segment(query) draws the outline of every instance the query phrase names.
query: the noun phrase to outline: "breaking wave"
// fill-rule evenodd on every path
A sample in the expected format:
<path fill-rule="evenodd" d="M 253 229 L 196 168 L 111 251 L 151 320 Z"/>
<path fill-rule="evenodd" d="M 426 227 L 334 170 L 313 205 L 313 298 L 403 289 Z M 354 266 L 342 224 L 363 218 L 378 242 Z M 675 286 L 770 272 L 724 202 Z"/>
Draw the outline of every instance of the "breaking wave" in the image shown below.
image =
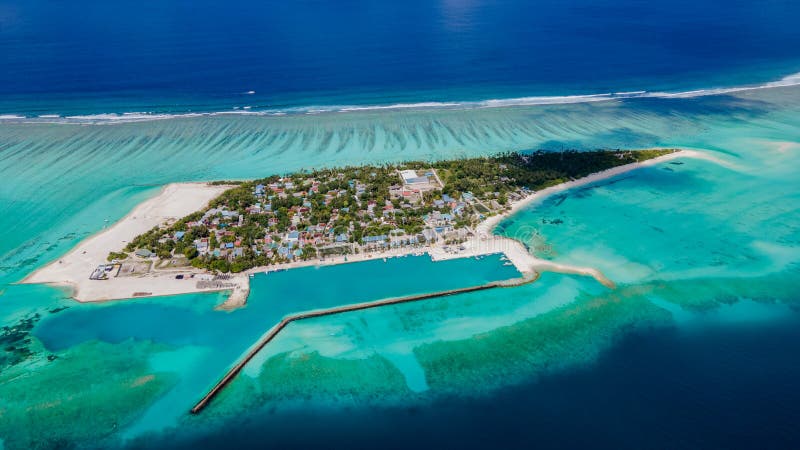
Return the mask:
<path fill-rule="evenodd" d="M 250 106 L 237 106 L 225 111 L 178 113 L 140 112 L 110 113 L 65 116 L 50 114 L 33 117 L 16 114 L 0 114 L 0 124 L 9 122 L 26 123 L 52 123 L 107 124 L 134 122 L 205 116 L 233 115 L 278 116 L 304 114 L 309 115 L 331 113 L 347 113 L 400 110 L 458 110 L 523 106 L 569 104 L 610 101 L 645 98 L 680 99 L 730 94 L 746 91 L 800 85 L 800 71 L 777 80 L 760 84 L 670 92 L 650 91 L 638 91 L 559 96 L 535 96 L 472 101 L 432 102 L 402 103 L 379 105 L 320 105 L 279 109 L 261 108 Z M 256 91 L 247 91 L 252 95 Z"/>

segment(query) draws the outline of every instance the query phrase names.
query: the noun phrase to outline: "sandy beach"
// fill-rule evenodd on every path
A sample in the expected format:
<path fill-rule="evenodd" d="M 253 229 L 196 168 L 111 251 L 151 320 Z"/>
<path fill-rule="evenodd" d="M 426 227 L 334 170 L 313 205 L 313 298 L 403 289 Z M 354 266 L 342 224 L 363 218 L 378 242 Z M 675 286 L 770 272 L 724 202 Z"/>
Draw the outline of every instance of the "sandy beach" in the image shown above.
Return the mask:
<path fill-rule="evenodd" d="M 646 167 L 681 158 L 689 158 L 705 160 L 728 167 L 730 164 L 711 155 L 692 150 L 678 150 L 676 152 L 644 161 L 619 166 L 592 174 L 588 176 L 544 189 L 533 193 L 522 199 L 511 204 L 510 209 L 503 213 L 488 217 L 475 228 L 478 234 L 484 236 L 490 236 L 495 227 L 506 218 L 527 207 L 550 196 L 575 188 L 611 178 L 636 169 Z"/>
<path fill-rule="evenodd" d="M 435 261 L 502 253 L 524 276 L 549 271 L 590 276 L 611 289 L 616 285 L 597 269 L 561 264 L 536 258 L 518 241 L 510 238 L 494 235 L 492 231 L 499 223 L 522 209 L 557 193 L 617 176 L 626 172 L 680 158 L 697 158 L 728 165 L 713 156 L 693 150 L 682 150 L 658 158 L 617 167 L 541 190 L 511 204 L 507 211 L 487 218 L 475 227 L 472 237 L 460 245 L 436 245 L 390 249 L 380 252 L 368 252 L 327 258 L 323 260 L 300 261 L 256 268 L 231 276 L 224 287 L 200 287 L 193 276 L 205 273 L 201 270 L 186 268 L 155 270 L 136 276 L 114 277 L 101 281 L 89 279 L 89 275 L 96 266 L 105 262 L 109 251 L 123 249 L 130 239 L 170 219 L 176 219 L 201 209 L 230 186 L 213 186 L 202 183 L 183 183 L 166 185 L 160 194 L 139 205 L 130 213 L 114 225 L 88 238 L 63 257 L 34 272 L 24 279 L 21 283 L 45 283 L 71 287 L 74 299 L 84 302 L 101 301 L 149 296 L 171 295 L 219 290 L 231 290 L 231 296 L 220 307 L 231 308 L 243 306 L 249 293 L 249 276 L 256 273 L 305 267 L 331 265 L 405 256 L 415 254 L 428 254 Z M 174 277 L 183 273 L 184 279 Z"/>
<path fill-rule="evenodd" d="M 129 240 L 169 220 L 180 218 L 205 207 L 208 202 L 232 186 L 220 185 L 215 186 L 202 183 L 176 183 L 165 186 L 158 195 L 140 204 L 128 214 L 113 225 L 83 240 L 66 255 L 28 275 L 21 283 L 46 283 L 70 288 L 74 299 L 84 302 L 102 301 L 129 298 L 146 294 L 150 296 L 169 295 L 214 290 L 210 289 L 197 289 L 195 281 L 175 279 L 175 273 L 192 273 L 191 269 L 150 273 L 135 276 L 119 277 L 101 281 L 88 279 L 92 270 L 100 264 L 106 263 L 108 252 L 122 250 Z"/>
<path fill-rule="evenodd" d="M 513 203 L 507 211 L 487 218 L 476 227 L 476 233 L 480 240 L 490 240 L 499 238 L 492 232 L 498 224 L 522 210 L 553 195 L 578 187 L 605 180 L 634 170 L 659 164 L 676 159 L 689 158 L 708 161 L 733 170 L 739 169 L 736 165 L 729 162 L 699 151 L 683 149 L 673 153 L 640 162 L 623 165 L 592 174 L 585 177 L 537 191 L 520 200 Z M 516 240 L 504 238 L 521 246 L 526 256 L 520 255 L 519 250 L 513 251 L 513 245 L 509 245 L 512 249 L 507 255 L 512 262 L 519 268 L 517 261 L 523 261 L 531 271 L 544 271 L 591 276 L 606 287 L 614 288 L 616 284 L 596 268 L 568 265 L 540 259 L 533 256 Z"/>

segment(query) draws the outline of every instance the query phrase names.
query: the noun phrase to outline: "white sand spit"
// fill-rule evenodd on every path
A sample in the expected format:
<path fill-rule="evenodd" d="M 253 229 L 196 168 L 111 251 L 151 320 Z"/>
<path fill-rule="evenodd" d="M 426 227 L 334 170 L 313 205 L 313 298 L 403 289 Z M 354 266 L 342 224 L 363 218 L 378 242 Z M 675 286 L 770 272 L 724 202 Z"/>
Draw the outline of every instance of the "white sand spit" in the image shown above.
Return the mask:
<path fill-rule="evenodd" d="M 90 280 L 89 276 L 98 265 L 105 263 L 109 251 L 121 251 L 131 239 L 171 219 L 177 219 L 203 208 L 214 198 L 232 186 L 224 185 L 210 185 L 203 183 L 176 183 L 165 186 L 158 195 L 140 204 L 127 215 L 112 226 L 97 233 L 82 241 L 67 254 L 27 276 L 21 283 L 44 283 L 70 287 L 75 300 L 86 302 L 130 298 L 136 293 L 156 296 L 213 290 L 197 288 L 195 281 L 187 279 L 179 280 L 174 277 L 179 273 L 191 274 L 193 270 L 169 271 L 144 273 L 140 276 L 112 277 L 107 280 Z"/>

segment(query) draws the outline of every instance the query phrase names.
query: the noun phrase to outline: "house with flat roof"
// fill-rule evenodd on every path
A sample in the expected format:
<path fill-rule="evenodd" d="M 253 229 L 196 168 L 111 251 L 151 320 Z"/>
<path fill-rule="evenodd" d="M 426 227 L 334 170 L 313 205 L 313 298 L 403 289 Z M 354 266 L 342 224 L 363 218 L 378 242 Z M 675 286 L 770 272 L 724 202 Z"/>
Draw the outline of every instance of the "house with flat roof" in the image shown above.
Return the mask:
<path fill-rule="evenodd" d="M 422 231 L 422 236 L 425 238 L 426 242 L 432 242 L 437 240 L 437 235 L 436 233 L 433 229 L 427 228 Z"/>
<path fill-rule="evenodd" d="M 401 170 L 400 175 L 402 179 L 404 184 L 410 185 L 425 184 L 429 183 L 429 179 L 427 175 L 419 176 L 416 171 L 412 170 Z"/>
<path fill-rule="evenodd" d="M 403 190 L 404 194 L 408 191 L 418 194 L 424 192 L 441 189 L 443 187 L 440 183 L 438 177 L 433 169 L 420 170 L 422 171 L 410 170 L 399 170 L 398 173 L 403 183 Z"/>
<path fill-rule="evenodd" d="M 361 241 L 365 244 L 382 244 L 386 241 L 387 237 L 386 235 L 379 235 L 375 236 L 364 236 Z"/>
<path fill-rule="evenodd" d="M 146 258 L 150 258 L 153 254 L 150 250 L 142 248 L 135 250 L 135 255 L 139 257 Z"/>

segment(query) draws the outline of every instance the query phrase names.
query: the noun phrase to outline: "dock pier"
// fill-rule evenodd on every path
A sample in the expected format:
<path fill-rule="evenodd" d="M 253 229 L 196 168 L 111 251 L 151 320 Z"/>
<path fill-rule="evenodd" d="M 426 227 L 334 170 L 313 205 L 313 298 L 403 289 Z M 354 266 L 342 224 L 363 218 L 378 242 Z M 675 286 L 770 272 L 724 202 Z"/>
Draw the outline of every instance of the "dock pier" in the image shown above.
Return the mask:
<path fill-rule="evenodd" d="M 248 362 L 270 342 L 290 323 L 301 320 L 373 308 L 436 298 L 503 287 L 509 287 L 518 286 L 532 282 L 538 278 L 538 274 L 534 272 L 526 274 L 520 278 L 487 283 L 482 285 L 453 289 L 431 293 L 384 299 L 375 301 L 354 304 L 293 314 L 286 316 L 266 333 L 261 338 L 225 375 L 191 410 L 191 414 L 198 414 L 238 375 Z"/>

